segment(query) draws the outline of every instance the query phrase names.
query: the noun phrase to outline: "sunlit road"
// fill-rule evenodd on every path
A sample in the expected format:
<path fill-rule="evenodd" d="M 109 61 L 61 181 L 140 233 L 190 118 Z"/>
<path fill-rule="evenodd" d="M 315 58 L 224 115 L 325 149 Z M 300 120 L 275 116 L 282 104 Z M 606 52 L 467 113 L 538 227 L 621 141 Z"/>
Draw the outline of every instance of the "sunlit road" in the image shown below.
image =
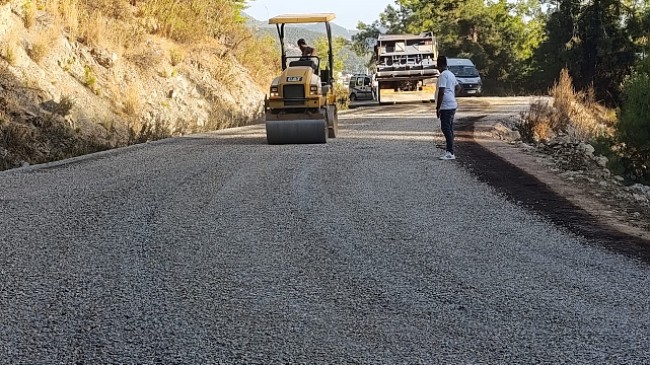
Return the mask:
<path fill-rule="evenodd" d="M 597 248 L 509 201 L 479 181 L 457 161 L 439 161 L 434 136 L 440 142 L 429 104 L 361 107 L 341 116 L 341 136 L 324 145 L 268 146 L 261 125 L 210 134 L 172 139 L 53 164 L 0 173 L 0 363 L 7 364 L 356 364 L 641 364 L 650 362 L 650 271 L 646 264 Z M 464 100 L 457 118 L 516 113 L 528 100 L 479 98 Z"/>

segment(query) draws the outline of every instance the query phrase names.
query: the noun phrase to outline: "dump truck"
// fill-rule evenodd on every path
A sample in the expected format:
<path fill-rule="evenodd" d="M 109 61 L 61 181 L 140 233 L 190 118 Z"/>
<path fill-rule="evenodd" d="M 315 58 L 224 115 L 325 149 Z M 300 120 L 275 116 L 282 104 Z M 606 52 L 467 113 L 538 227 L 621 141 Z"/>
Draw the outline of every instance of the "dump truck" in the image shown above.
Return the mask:
<path fill-rule="evenodd" d="M 436 84 L 439 74 L 436 63 L 438 53 L 437 40 L 430 32 L 418 35 L 409 34 L 389 35 L 379 35 L 375 47 L 375 57 L 377 88 L 377 99 L 380 104 L 400 102 L 418 101 L 430 102 L 435 100 Z"/>
<path fill-rule="evenodd" d="M 282 73 L 274 79 L 271 85 L 265 102 L 267 143 L 272 144 L 293 144 L 326 143 L 328 138 L 336 138 L 338 131 L 338 120 L 336 100 L 334 93 L 332 34 L 330 22 L 335 18 L 335 14 L 329 13 L 319 13 L 315 14 L 291 14 L 277 16 L 269 19 L 269 24 L 276 24 L 280 42 Z M 285 38 L 285 25 L 299 23 L 324 23 L 328 44 L 328 55 L 324 63 L 318 56 L 288 56 L 286 51 Z"/>

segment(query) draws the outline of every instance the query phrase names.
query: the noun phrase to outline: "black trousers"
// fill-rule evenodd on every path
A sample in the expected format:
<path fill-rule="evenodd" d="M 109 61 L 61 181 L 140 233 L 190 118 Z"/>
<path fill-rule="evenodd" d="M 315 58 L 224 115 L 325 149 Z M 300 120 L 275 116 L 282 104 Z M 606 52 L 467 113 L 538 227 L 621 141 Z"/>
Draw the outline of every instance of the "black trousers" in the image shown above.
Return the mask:
<path fill-rule="evenodd" d="M 451 109 L 449 110 L 440 110 L 440 116 L 441 128 L 446 140 L 446 151 L 452 154 L 454 153 L 454 138 L 453 123 L 456 109 Z"/>

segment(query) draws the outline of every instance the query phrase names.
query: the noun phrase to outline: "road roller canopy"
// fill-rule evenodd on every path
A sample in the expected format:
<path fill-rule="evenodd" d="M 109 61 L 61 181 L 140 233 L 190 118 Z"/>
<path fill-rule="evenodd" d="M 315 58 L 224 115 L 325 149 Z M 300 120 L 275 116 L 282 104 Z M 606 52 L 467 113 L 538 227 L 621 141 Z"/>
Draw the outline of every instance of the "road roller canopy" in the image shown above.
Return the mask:
<path fill-rule="evenodd" d="M 269 19 L 269 24 L 288 24 L 311 23 L 326 23 L 331 21 L 336 18 L 334 13 L 312 13 L 310 14 L 286 14 L 277 16 Z"/>
<path fill-rule="evenodd" d="M 308 13 L 306 14 L 289 14 L 279 15 L 269 19 L 269 24 L 275 24 L 278 32 L 281 49 L 281 62 L 283 71 L 287 68 L 287 59 L 285 43 L 285 25 L 290 24 L 315 23 L 324 23 L 325 27 L 328 44 L 328 65 L 329 75 L 325 78 L 329 84 L 333 84 L 332 74 L 334 65 L 332 43 L 332 33 L 330 21 L 336 18 L 335 13 Z"/>

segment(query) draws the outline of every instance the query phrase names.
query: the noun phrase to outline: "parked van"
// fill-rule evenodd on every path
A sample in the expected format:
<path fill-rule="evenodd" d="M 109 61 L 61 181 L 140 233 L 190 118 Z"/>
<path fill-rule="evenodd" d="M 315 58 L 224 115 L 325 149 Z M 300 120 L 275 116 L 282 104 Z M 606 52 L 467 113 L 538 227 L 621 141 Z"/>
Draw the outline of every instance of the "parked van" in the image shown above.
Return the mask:
<path fill-rule="evenodd" d="M 474 64 L 470 59 L 462 58 L 448 58 L 448 69 L 454 74 L 462 89 L 461 93 L 464 95 L 478 95 L 482 94 L 482 81 L 479 73 Z"/>
<path fill-rule="evenodd" d="M 374 99 L 371 77 L 368 75 L 362 74 L 358 74 L 351 77 L 349 83 L 349 91 L 350 93 L 349 97 L 351 101 L 364 100 L 370 100 Z"/>

